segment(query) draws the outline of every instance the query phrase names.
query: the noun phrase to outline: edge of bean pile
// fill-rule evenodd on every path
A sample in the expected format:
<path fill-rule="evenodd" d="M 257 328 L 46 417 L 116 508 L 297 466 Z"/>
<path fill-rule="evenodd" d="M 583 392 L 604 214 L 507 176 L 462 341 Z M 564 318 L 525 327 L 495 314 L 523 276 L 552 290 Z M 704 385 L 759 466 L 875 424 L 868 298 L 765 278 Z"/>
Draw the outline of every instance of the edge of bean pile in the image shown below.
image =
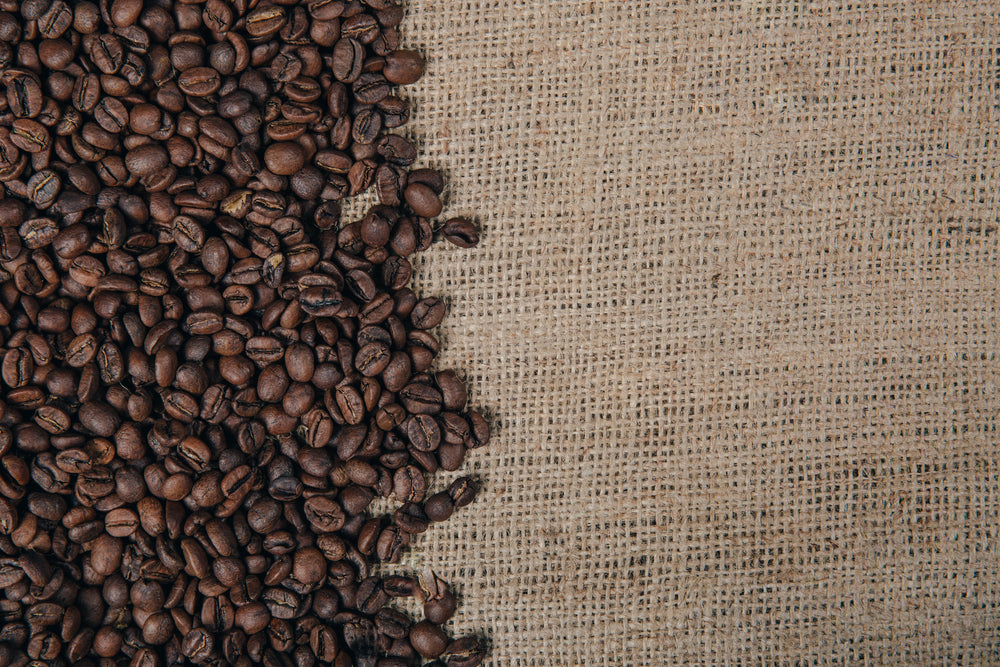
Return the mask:
<path fill-rule="evenodd" d="M 0 666 L 159 667 L 170 665 L 309 667 L 316 665 L 475 667 L 486 658 L 485 642 L 477 636 L 451 637 L 442 627 L 455 613 L 457 600 L 447 583 L 430 571 L 414 576 L 387 573 L 418 535 L 473 501 L 478 486 L 472 477 L 458 476 L 443 492 L 429 493 L 430 479 L 440 471 L 458 471 L 468 451 L 488 444 L 490 425 L 468 402 L 459 374 L 433 365 L 440 346 L 432 331 L 446 314 L 442 300 L 413 293 L 411 256 L 440 238 L 467 249 L 479 243 L 475 224 L 464 216 L 441 221 L 443 175 L 417 165 L 417 148 L 395 131 L 409 121 L 410 106 L 399 90 L 423 76 L 424 57 L 399 45 L 403 9 L 397 0 L 0 0 L 0 587 Z M 342 220 L 342 202 L 372 192 L 378 201 L 359 220 Z M 390 499 L 396 510 L 378 516 L 371 507 L 376 498 Z M 403 612 L 407 598 L 423 607 L 419 620 Z"/>

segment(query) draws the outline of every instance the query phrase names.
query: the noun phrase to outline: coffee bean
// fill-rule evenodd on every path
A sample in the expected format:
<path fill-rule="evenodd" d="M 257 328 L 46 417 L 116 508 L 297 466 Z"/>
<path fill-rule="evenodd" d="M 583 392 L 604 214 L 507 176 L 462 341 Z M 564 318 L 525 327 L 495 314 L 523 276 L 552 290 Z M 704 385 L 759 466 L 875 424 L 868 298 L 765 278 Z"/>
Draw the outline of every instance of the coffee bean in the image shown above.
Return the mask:
<path fill-rule="evenodd" d="M 62 183 L 60 177 L 52 170 L 45 169 L 37 172 L 28 179 L 26 191 L 28 197 L 38 209 L 46 209 L 54 203 L 62 188 Z"/>
<path fill-rule="evenodd" d="M 405 199 L 407 203 L 417 215 L 428 218 L 435 217 L 441 213 L 442 208 L 442 204 L 437 194 L 427 186 L 421 183 L 411 183 L 406 188 L 405 193 Z"/>
<path fill-rule="evenodd" d="M 448 646 L 448 639 L 444 632 L 435 625 L 428 621 L 422 621 L 413 626 L 409 633 L 410 642 L 416 651 L 424 658 L 431 659 L 440 656 Z"/>
<path fill-rule="evenodd" d="M 468 477 L 461 477 L 453 482 L 448 491 L 456 507 L 463 507 L 471 503 L 478 491 L 478 487 L 472 478 Z"/>
<path fill-rule="evenodd" d="M 428 384 L 418 383 L 411 383 L 399 390 L 399 397 L 401 402 L 408 411 L 414 414 L 426 415 L 437 414 L 441 409 L 443 398 L 441 392 Z"/>
<path fill-rule="evenodd" d="M 182 92 L 195 98 L 205 97 L 218 91 L 222 84 L 222 78 L 218 72 L 211 68 L 198 66 L 185 69 L 177 79 L 177 84 Z"/>
<path fill-rule="evenodd" d="M 139 519 L 137 514 L 133 511 L 126 508 L 118 508 L 108 513 L 105 518 L 105 524 L 107 532 L 114 537 L 124 538 L 134 534 L 139 525 Z"/>
<path fill-rule="evenodd" d="M 454 218 L 449 220 L 442 226 L 441 230 L 445 239 L 455 245 L 462 248 L 470 248 L 479 244 L 479 236 L 473 223 L 469 220 L 465 218 Z"/>
<path fill-rule="evenodd" d="M 201 662 L 207 659 L 211 654 L 214 648 L 214 635 L 204 628 L 198 628 L 190 631 L 185 635 L 181 644 L 181 653 L 195 662 Z"/>
<path fill-rule="evenodd" d="M 355 361 L 355 367 L 364 375 L 368 377 L 372 377 L 377 375 L 385 369 L 389 362 L 391 357 L 389 348 L 384 343 L 378 342 L 373 342 L 361 348 L 358 352 Z"/>
<path fill-rule="evenodd" d="M 447 492 L 439 492 L 429 497 L 424 504 L 424 509 L 429 519 L 436 522 L 446 521 L 454 511 L 454 503 Z"/>
<path fill-rule="evenodd" d="M 388 96 L 390 89 L 389 83 L 381 74 L 373 72 L 367 72 L 361 74 L 352 84 L 351 89 L 357 101 L 363 104 L 376 104 Z"/>
<path fill-rule="evenodd" d="M 397 470 L 394 475 L 394 492 L 398 500 L 402 502 L 418 502 L 422 501 L 427 487 L 426 481 L 422 474 L 416 466 L 408 465 Z"/>
<path fill-rule="evenodd" d="M 49 132 L 45 126 L 35 120 L 28 118 L 19 118 L 11 123 L 10 136 L 10 142 L 22 150 L 32 153 L 38 153 L 49 149 L 51 141 Z"/>
<path fill-rule="evenodd" d="M 362 73 L 365 51 L 363 45 L 349 36 L 345 36 L 336 43 L 333 50 L 332 63 L 332 73 L 337 80 L 346 83 L 354 83 Z M 333 113 L 338 116 L 341 114 Z"/>
<path fill-rule="evenodd" d="M 429 329 L 438 325 L 443 319 L 445 312 L 444 304 L 438 299 L 431 297 L 419 301 L 414 307 L 410 317 L 415 328 L 420 329 Z"/>
<path fill-rule="evenodd" d="M 165 168 L 169 163 L 169 155 L 165 149 L 155 144 L 146 144 L 128 152 L 125 156 L 125 164 L 131 172 L 139 176 L 148 176 Z"/>
<path fill-rule="evenodd" d="M 414 51 L 399 50 L 387 55 L 383 75 L 392 83 L 403 85 L 411 84 L 420 79 L 424 71 L 424 61 L 420 54 Z"/>
<path fill-rule="evenodd" d="M 292 175 L 303 167 L 305 159 L 304 151 L 298 144 L 291 142 L 280 142 L 271 145 L 266 149 L 264 157 L 267 167 L 274 173 L 280 175 Z"/>

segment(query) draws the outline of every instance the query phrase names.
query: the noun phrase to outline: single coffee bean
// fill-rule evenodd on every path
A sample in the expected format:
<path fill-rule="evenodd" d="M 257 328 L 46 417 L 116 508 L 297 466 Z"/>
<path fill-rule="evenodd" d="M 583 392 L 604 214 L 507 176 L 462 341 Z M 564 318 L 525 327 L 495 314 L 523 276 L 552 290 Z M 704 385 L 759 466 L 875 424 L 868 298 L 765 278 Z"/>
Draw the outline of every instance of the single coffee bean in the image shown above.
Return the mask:
<path fill-rule="evenodd" d="M 427 515 L 432 521 L 439 522 L 447 520 L 451 516 L 454 511 L 454 503 L 450 495 L 446 492 L 439 492 L 429 497 L 424 504 L 424 509 Z"/>
<path fill-rule="evenodd" d="M 370 72 L 366 72 L 361 74 L 356 81 L 353 82 L 351 89 L 357 101 L 363 104 L 369 104 L 374 105 L 379 103 L 389 95 L 390 89 L 389 83 L 380 73 Z"/>
<path fill-rule="evenodd" d="M 177 84 L 182 92 L 195 98 L 205 97 L 218 91 L 222 83 L 222 78 L 218 72 L 208 67 L 192 67 L 183 71 L 177 80 Z"/>
<path fill-rule="evenodd" d="M 105 524 L 108 534 L 114 537 L 124 538 L 134 534 L 139 525 L 139 519 L 137 514 L 133 511 L 126 508 L 118 508 L 108 513 L 105 518 Z"/>
<path fill-rule="evenodd" d="M 428 621 L 421 621 L 413 626 L 409 633 L 410 643 L 421 656 L 428 659 L 436 658 L 443 653 L 448 645 L 448 638 L 440 628 Z"/>
<path fill-rule="evenodd" d="M 455 245 L 462 248 L 470 248 L 479 244 L 479 236 L 473 223 L 469 220 L 465 218 L 454 218 L 447 221 L 441 228 L 442 234 L 446 240 Z"/>
<path fill-rule="evenodd" d="M 280 175 L 292 175 L 303 167 L 305 160 L 305 153 L 298 144 L 291 142 L 280 142 L 270 145 L 265 151 L 264 158 L 266 166 L 274 173 Z"/>
<path fill-rule="evenodd" d="M 128 152 L 125 156 L 125 163 L 129 171 L 139 176 L 147 176 L 165 169 L 169 163 L 169 155 L 165 149 L 155 144 L 146 144 Z"/>
<path fill-rule="evenodd" d="M 404 85 L 415 83 L 424 73 L 424 61 L 421 55 L 415 51 L 399 50 L 391 53 L 387 56 L 383 73 L 386 79 L 395 84 Z"/>
<path fill-rule="evenodd" d="M 52 170 L 44 169 L 36 173 L 28 179 L 27 186 L 27 195 L 37 208 L 44 209 L 52 205 L 56 200 L 62 188 L 62 182 L 59 176 Z"/>
<path fill-rule="evenodd" d="M 354 83 L 361 74 L 365 55 L 364 46 L 353 38 L 345 36 L 336 43 L 333 50 L 332 63 L 332 73 L 337 80 L 346 83 Z"/>
<path fill-rule="evenodd" d="M 463 507 L 471 503 L 478 491 L 478 486 L 471 477 L 461 477 L 453 482 L 448 491 L 456 507 Z"/>
<path fill-rule="evenodd" d="M 410 183 L 406 188 L 404 193 L 406 202 L 417 215 L 427 218 L 435 217 L 441 213 L 442 209 L 442 204 L 440 199 L 434 191 L 422 183 Z"/>

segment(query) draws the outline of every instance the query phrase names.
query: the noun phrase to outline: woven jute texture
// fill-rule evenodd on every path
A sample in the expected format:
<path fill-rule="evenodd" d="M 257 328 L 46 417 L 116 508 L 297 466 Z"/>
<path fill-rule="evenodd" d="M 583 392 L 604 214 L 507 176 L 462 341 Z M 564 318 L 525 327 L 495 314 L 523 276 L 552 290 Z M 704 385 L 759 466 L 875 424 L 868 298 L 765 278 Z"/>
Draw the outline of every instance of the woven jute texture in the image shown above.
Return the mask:
<path fill-rule="evenodd" d="M 463 600 L 450 633 L 482 632 L 492 642 L 492 665 L 986 664 L 1000 662 L 1000 461 L 996 446 L 1000 402 L 998 220 L 1000 189 L 1000 10 L 990 1 L 756 0 L 409 0 L 403 42 L 428 55 L 428 74 L 410 91 L 424 162 L 449 173 L 447 214 L 478 215 L 485 241 L 473 251 L 438 246 L 415 265 L 420 293 L 448 298 L 441 362 L 469 378 L 472 400 L 496 419 L 496 438 L 488 449 L 473 452 L 464 468 L 484 481 L 480 500 L 418 538 L 408 565 L 431 568 L 457 585 Z"/>

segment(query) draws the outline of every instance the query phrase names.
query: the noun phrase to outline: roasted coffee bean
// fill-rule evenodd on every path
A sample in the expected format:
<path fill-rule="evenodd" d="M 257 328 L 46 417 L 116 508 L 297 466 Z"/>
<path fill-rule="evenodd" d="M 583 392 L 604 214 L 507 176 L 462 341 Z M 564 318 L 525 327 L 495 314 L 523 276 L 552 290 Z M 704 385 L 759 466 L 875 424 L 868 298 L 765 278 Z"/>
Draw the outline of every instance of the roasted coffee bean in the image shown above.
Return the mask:
<path fill-rule="evenodd" d="M 422 217 L 429 218 L 435 217 L 441 213 L 442 209 L 442 204 L 440 199 L 434 191 L 423 183 L 410 183 L 406 188 L 404 194 L 406 202 L 416 214 Z"/>
<path fill-rule="evenodd" d="M 359 42 L 348 36 L 344 36 L 334 45 L 332 60 L 332 73 L 337 80 L 346 83 L 354 83 L 362 73 L 365 54 L 364 46 Z"/>
<path fill-rule="evenodd" d="M 197 66 L 184 70 L 177 79 L 177 84 L 182 92 L 194 98 L 206 97 L 216 92 L 222 84 L 222 76 L 215 70 L 208 67 Z"/>
<path fill-rule="evenodd" d="M 451 243 L 461 248 L 470 248 L 478 245 L 480 239 L 474 224 L 469 220 L 465 218 L 452 218 L 442 226 L 441 231 L 444 238 Z"/>
<path fill-rule="evenodd" d="M 410 643 L 421 656 L 428 659 L 436 658 L 442 654 L 448 646 L 448 638 L 440 628 L 428 621 L 421 621 L 411 628 L 409 634 Z"/>
<path fill-rule="evenodd" d="M 430 414 L 418 414 L 412 416 L 404 422 L 403 426 L 408 440 L 417 451 L 430 452 L 437 450 L 441 442 L 442 434 L 437 422 Z"/>
<path fill-rule="evenodd" d="M 478 486 L 472 478 L 468 477 L 461 477 L 453 482 L 449 488 L 448 493 L 451 497 L 456 507 L 463 507 L 471 503 L 478 491 Z"/>
<path fill-rule="evenodd" d="M 155 144 L 145 144 L 128 152 L 125 156 L 125 163 L 129 171 L 139 176 L 149 176 L 166 168 L 169 163 L 169 155 L 165 149 Z"/>
<path fill-rule="evenodd" d="M 476 667 L 482 663 L 486 656 L 486 651 L 479 637 L 465 637 L 449 642 L 443 653 L 446 667 Z"/>
<path fill-rule="evenodd" d="M 443 399 L 441 392 L 428 384 L 414 382 L 406 386 L 399 391 L 399 399 L 409 412 L 419 415 L 431 415 L 440 412 Z"/>
<path fill-rule="evenodd" d="M 28 179 L 26 193 L 28 197 L 38 209 L 43 209 L 47 208 L 53 204 L 61 191 L 62 185 L 61 178 L 52 170 L 44 169 L 37 172 Z"/>
<path fill-rule="evenodd" d="M 355 97 L 356 101 L 362 104 L 376 104 L 388 96 L 390 89 L 390 84 L 380 73 L 372 72 L 367 72 L 361 74 L 352 84 L 351 89 Z"/>
<path fill-rule="evenodd" d="M 387 55 L 383 75 L 392 83 L 404 85 L 413 83 L 420 79 L 424 71 L 424 62 L 422 57 L 414 51 L 399 50 Z"/>
<path fill-rule="evenodd" d="M 418 301 L 411 313 L 410 318 L 415 328 L 420 329 L 429 329 L 435 327 L 443 320 L 445 312 L 444 304 L 439 299 L 431 297 Z"/>
<path fill-rule="evenodd" d="M 422 502 L 427 486 L 426 480 L 423 475 L 417 467 L 413 465 L 407 465 L 397 470 L 394 475 L 394 492 L 398 500 L 402 502 Z"/>

